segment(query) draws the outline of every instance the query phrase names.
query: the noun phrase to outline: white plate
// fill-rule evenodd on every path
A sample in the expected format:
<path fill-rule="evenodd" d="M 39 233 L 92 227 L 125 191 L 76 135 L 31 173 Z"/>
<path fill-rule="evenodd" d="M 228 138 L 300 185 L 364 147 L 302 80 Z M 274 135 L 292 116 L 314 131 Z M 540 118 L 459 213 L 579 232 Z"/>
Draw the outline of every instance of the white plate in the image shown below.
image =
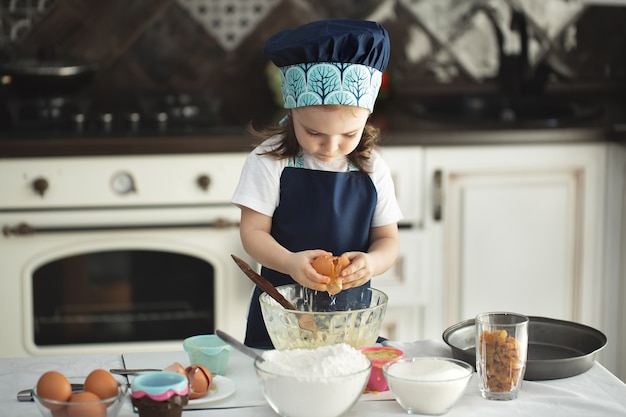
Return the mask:
<path fill-rule="evenodd" d="M 234 393 L 236 389 L 235 383 L 233 381 L 226 377 L 218 375 L 214 375 L 213 378 L 212 386 L 206 395 L 202 397 L 188 401 L 187 407 L 214 402 L 228 397 Z"/>

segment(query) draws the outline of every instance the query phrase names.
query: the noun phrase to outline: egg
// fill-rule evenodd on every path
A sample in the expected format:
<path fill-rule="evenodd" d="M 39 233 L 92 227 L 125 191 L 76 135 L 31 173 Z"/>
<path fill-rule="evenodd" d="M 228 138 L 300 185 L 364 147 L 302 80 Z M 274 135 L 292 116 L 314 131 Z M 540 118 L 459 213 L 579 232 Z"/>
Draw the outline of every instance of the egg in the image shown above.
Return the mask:
<path fill-rule="evenodd" d="M 189 383 L 189 399 L 195 399 L 205 396 L 211 387 L 213 376 L 210 370 L 204 366 L 195 364 L 188 366 L 185 370 Z"/>
<path fill-rule="evenodd" d="M 84 391 L 96 394 L 99 398 L 104 399 L 115 397 L 118 393 L 118 384 L 112 374 L 103 369 L 96 369 L 87 376 L 84 383 Z"/>
<path fill-rule="evenodd" d="M 64 406 L 62 408 L 54 410 L 51 410 L 51 416 L 54 417 L 70 417 L 68 413 L 68 407 Z"/>
<path fill-rule="evenodd" d="M 55 371 L 48 371 L 41 375 L 36 386 L 36 394 L 43 399 L 47 399 L 57 401 L 62 401 L 64 402 L 69 400 L 72 394 L 72 390 L 70 382 L 62 373 Z M 54 404 L 42 400 L 42 404 L 46 407 L 52 410 L 60 409 L 64 407 L 64 405 Z"/>
<path fill-rule="evenodd" d="M 326 255 L 316 258 L 312 263 L 313 268 L 320 274 L 330 277 L 330 281 L 327 285 L 327 292 L 332 296 L 338 294 L 342 289 L 342 281 L 338 278 L 341 272 L 350 262 L 346 253 L 339 256 Z"/>
<path fill-rule="evenodd" d="M 182 364 L 178 363 L 180 362 L 175 362 L 162 369 L 164 370 L 163 371 L 179 373 L 179 374 L 186 375 L 186 373 L 185 369 Z"/>
<path fill-rule="evenodd" d="M 81 392 L 73 393 L 70 398 L 70 404 L 67 408 L 67 413 L 69 417 L 106 417 L 107 411 L 107 406 L 103 403 L 98 403 L 101 399 L 99 396 L 91 392 L 83 391 Z"/>

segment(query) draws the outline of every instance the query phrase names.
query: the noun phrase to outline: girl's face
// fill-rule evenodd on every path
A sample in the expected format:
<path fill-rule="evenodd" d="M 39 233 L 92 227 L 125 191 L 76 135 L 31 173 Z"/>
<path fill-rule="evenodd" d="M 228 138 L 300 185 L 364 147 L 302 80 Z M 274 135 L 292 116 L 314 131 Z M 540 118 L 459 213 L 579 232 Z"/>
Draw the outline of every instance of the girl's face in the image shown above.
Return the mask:
<path fill-rule="evenodd" d="M 367 109 L 359 107 L 334 105 L 330 106 L 320 105 L 295 108 L 291 110 L 291 116 L 297 140 L 302 149 L 323 162 L 328 162 L 340 157 L 346 156 L 356 148 L 359 142 L 370 113 Z"/>

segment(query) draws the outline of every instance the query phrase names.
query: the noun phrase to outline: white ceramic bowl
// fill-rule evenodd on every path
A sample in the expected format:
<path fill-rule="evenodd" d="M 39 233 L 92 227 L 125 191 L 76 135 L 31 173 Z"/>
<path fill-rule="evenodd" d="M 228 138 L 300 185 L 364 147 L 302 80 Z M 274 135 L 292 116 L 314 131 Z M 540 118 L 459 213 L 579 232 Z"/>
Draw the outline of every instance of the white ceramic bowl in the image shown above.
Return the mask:
<path fill-rule="evenodd" d="M 263 369 L 262 361 L 256 359 L 255 364 L 256 373 L 261 385 L 263 394 L 268 403 L 277 414 L 284 417 L 339 417 L 351 409 L 359 399 L 369 379 L 371 363 L 357 372 L 343 376 L 333 376 L 303 377 L 276 373 Z"/>
<path fill-rule="evenodd" d="M 411 358 L 401 358 L 385 364 L 382 369 L 387 382 L 398 403 L 410 414 L 440 415 L 448 412 L 458 401 L 464 393 L 473 373 L 473 367 L 465 362 L 455 359 L 436 357 L 415 357 Z"/>
<path fill-rule="evenodd" d="M 277 287 L 278 291 L 298 308 L 298 311 L 288 310 L 283 307 L 266 293 L 262 293 L 260 297 L 261 310 L 267 330 L 275 349 L 281 350 L 299 348 L 308 349 L 341 343 L 347 343 L 356 349 L 372 345 L 376 342 L 384 320 L 388 298 L 385 293 L 374 288 L 360 287 L 342 291 L 333 300 L 326 292 L 314 291 L 296 284 L 292 284 Z M 302 322 L 315 323 L 316 332 L 303 328 Z"/>

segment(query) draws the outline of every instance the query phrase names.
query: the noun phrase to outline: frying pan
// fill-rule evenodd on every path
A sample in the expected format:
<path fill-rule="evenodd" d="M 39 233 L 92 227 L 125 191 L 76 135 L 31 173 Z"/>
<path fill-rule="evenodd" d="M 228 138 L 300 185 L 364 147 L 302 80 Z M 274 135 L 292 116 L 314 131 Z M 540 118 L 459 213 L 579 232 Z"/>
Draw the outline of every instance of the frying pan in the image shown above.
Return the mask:
<path fill-rule="evenodd" d="M 573 322 L 542 317 L 529 316 L 528 355 L 524 380 L 546 380 L 557 379 L 574 376 L 585 372 L 590 369 L 594 362 L 596 354 L 607 344 L 607 338 L 603 333 L 591 327 Z M 475 354 L 475 319 L 469 319 L 451 326 L 443 332 L 443 339 L 451 348 L 453 357 L 467 362 L 474 365 L 476 361 Z"/>
<path fill-rule="evenodd" d="M 9 86 L 13 88 L 19 93 L 31 96 L 43 97 L 55 95 L 66 95 L 74 93 L 83 89 L 90 83 L 97 70 L 97 64 L 76 59 L 56 57 L 55 55 L 49 56 L 43 55 L 36 58 L 20 58 L 0 65 L 0 76 L 10 76 Z"/>

